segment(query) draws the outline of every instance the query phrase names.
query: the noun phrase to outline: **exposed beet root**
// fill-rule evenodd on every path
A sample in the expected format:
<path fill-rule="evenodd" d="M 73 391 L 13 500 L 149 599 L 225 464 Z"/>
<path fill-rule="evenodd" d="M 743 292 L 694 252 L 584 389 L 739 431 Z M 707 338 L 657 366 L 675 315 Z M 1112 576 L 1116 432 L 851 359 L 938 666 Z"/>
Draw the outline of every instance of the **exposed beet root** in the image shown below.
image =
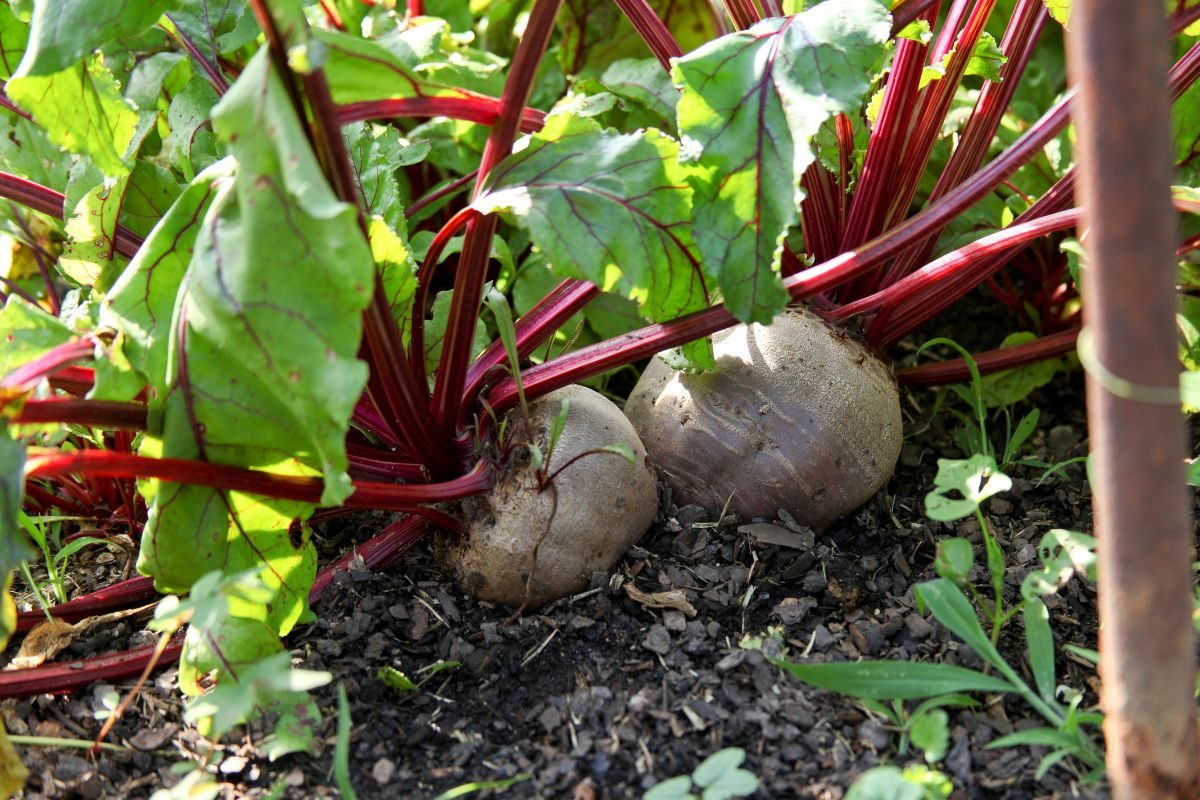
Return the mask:
<path fill-rule="evenodd" d="M 554 478 L 543 488 L 532 465 L 526 461 L 510 466 L 491 493 L 464 500 L 466 538 L 443 541 L 438 557 L 456 573 L 461 583 L 478 598 L 511 606 L 537 606 L 587 587 L 594 572 L 607 571 L 648 528 L 657 511 L 657 482 L 643 446 L 632 426 L 613 403 L 587 387 L 572 386 L 551 393 L 529 405 L 529 425 L 525 437 L 546 453 L 550 422 L 559 414 L 564 397 L 570 404 L 565 427 L 543 473 Z M 626 446 L 635 454 L 635 464 L 612 452 L 587 453 L 614 443 Z M 510 414 L 509 428 L 519 430 L 525 425 L 518 412 Z"/>
<path fill-rule="evenodd" d="M 768 325 L 741 326 L 713 337 L 718 369 L 705 374 L 685 374 L 671 369 L 659 357 L 652 360 L 627 402 L 626 413 L 643 440 L 652 461 L 679 505 L 695 503 L 716 511 L 725 506 L 743 518 L 772 517 L 785 508 L 803 523 L 820 530 L 863 504 L 890 479 L 900 451 L 902 430 L 898 391 L 891 370 L 865 348 L 808 311 L 792 309 Z"/>

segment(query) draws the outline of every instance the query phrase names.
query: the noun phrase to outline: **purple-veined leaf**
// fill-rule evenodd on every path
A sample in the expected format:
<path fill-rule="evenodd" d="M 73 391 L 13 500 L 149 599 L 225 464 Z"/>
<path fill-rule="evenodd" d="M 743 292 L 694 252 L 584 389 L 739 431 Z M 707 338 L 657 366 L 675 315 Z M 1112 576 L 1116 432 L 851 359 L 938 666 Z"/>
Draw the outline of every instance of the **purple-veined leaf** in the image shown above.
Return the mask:
<path fill-rule="evenodd" d="M 181 186 L 170 172 L 148 161 L 139 160 L 135 164 L 130 176 L 121 208 L 120 224 L 139 236 L 145 237 L 166 214 L 181 192 Z"/>
<path fill-rule="evenodd" d="M 697 244 L 707 267 L 717 274 L 719 287 L 728 310 L 742 321 L 768 322 L 789 300 L 778 276 L 784 236 L 799 219 L 800 179 L 814 158 L 812 141 L 822 123 L 837 113 L 859 110 L 891 29 L 887 9 L 876 0 L 829 0 L 797 16 L 764 20 L 751 28 L 722 37 L 675 61 L 673 76 L 682 93 L 676 110 L 684 152 L 693 159 L 688 177 L 695 191 L 693 218 Z"/>
<path fill-rule="evenodd" d="M 215 55 L 230 53 L 254 41 L 261 32 L 248 3 L 243 0 L 179 0 L 175 4 L 177 8 L 167 13 L 167 18 L 176 29 L 188 37 L 209 60 L 215 61 Z"/>
<path fill-rule="evenodd" d="M 214 182 L 232 179 L 234 161 L 225 159 L 201 174 L 182 192 L 151 231 L 143 245 L 107 295 L 101 307 L 100 323 L 119 332 L 122 351 L 131 366 L 142 375 L 149 389 L 149 401 L 156 405 L 166 395 L 168 352 L 172 329 L 171 322 L 183 278 L 190 262 L 201 223 L 215 192 Z M 105 397 L 98 373 L 97 398 Z"/>
<path fill-rule="evenodd" d="M 215 138 L 208 126 L 213 107 L 219 99 L 216 92 L 207 81 L 195 76 L 171 101 L 167 114 L 168 135 L 164 138 L 161 157 L 189 178 L 215 161 Z"/>
<path fill-rule="evenodd" d="M 29 32 L 29 26 L 17 18 L 9 4 L 0 4 L 0 44 L 4 45 L 0 51 L 0 78 L 7 81 L 16 70 L 22 59 L 28 44 Z"/>
<path fill-rule="evenodd" d="M 269 449 L 289 455 L 299 453 L 327 479 L 322 503 L 337 504 L 348 494 L 342 438 L 347 422 L 365 384 L 367 367 L 355 358 L 361 334 L 359 316 L 368 304 L 373 285 L 371 252 L 358 227 L 355 208 L 338 200 L 326 182 L 279 80 L 267 68 L 267 58 L 260 53 L 216 109 L 215 126 L 239 164 L 232 193 L 219 194 L 206 217 L 191 264 L 185 309 L 188 345 L 214 349 L 214 360 L 197 363 L 185 352 L 191 382 L 197 381 L 197 370 L 213 369 L 214 382 L 230 385 L 227 378 L 217 377 L 231 366 L 221 363 L 222 348 L 235 347 L 248 381 L 234 391 L 254 393 L 254 400 L 288 407 L 287 435 Z M 219 421 L 231 436 L 219 436 L 213 423 L 206 423 L 210 449 L 227 440 L 235 451 L 245 449 L 254 439 L 236 445 L 244 419 L 230 425 Z M 297 443 L 296 428 L 305 431 L 303 445 Z"/>
<path fill-rule="evenodd" d="M 61 151 L 37 125 L 14 115 L 0 116 L 0 169 L 26 178 L 42 185 L 52 187 L 63 187 L 67 183 L 71 166 L 70 159 L 64 158 Z"/>
<path fill-rule="evenodd" d="M 637 302 L 642 315 L 653 321 L 666 321 L 708 306 L 706 277 L 696 253 L 690 226 L 691 192 L 678 161 L 679 143 L 655 129 L 628 134 L 604 133 L 591 121 L 552 116 L 543 132 L 531 137 L 528 146 L 506 159 L 491 172 L 484 191 L 472 205 L 482 213 L 511 212 L 523 222 L 557 274 L 591 282 Z M 712 356 L 706 339 L 688 345 L 686 355 L 696 367 L 712 366 Z"/>
<path fill-rule="evenodd" d="M 652 115 L 660 128 L 671 131 L 675 128 L 676 107 L 680 94 L 657 60 L 652 59 L 625 59 L 612 63 L 598 79 L 587 79 L 576 84 L 577 88 L 591 92 L 606 91 L 618 98 L 622 106 L 630 110 L 640 108 Z"/>
<path fill-rule="evenodd" d="M 138 114 L 134 106 L 121 95 L 116 82 L 99 55 L 52 74 L 15 76 L 4 87 L 10 98 L 33 116 L 35 121 L 46 131 L 51 141 L 70 152 L 88 155 L 100 171 L 111 177 L 127 174 L 131 166 L 129 160 L 138 126 Z"/>
<path fill-rule="evenodd" d="M 122 36 L 137 34 L 150 27 L 166 11 L 177 5 L 177 0 L 34 0 L 28 48 L 18 70 L 19 75 L 48 76 L 68 68 L 102 46 Z"/>
<path fill-rule="evenodd" d="M 58 262 L 58 270 L 78 285 L 91 287 L 102 294 L 116 281 L 125 265 L 125 258 L 115 253 L 115 234 L 124 196 L 129 180 L 128 173 L 114 178 L 100 176 L 100 182 L 88 190 L 73 208 L 64 228 L 69 238 Z"/>
<path fill-rule="evenodd" d="M 474 93 L 428 78 L 419 68 L 419 56 L 425 52 L 424 46 L 409 52 L 404 35 L 419 36 L 431 25 L 440 31 L 441 23 L 430 23 L 391 38 L 391 48 L 379 42 L 332 31 L 311 30 L 312 39 L 321 46 L 324 58 L 323 68 L 334 100 L 343 104 L 382 99 L 422 97 L 456 97 L 467 99 L 474 97 Z M 441 59 L 433 55 L 434 62 Z"/>
<path fill-rule="evenodd" d="M 256 56 L 215 109 L 214 125 L 237 162 L 234 181 L 218 182 L 195 239 L 194 250 L 174 308 L 161 433 L 145 436 L 142 454 L 197 459 L 294 475 L 321 475 L 325 480 L 321 504 L 337 505 L 351 492 L 343 441 L 352 411 L 366 383 L 367 367 L 356 359 L 361 332 L 359 321 L 373 287 L 371 252 L 357 225 L 355 208 L 338 200 L 324 178 L 284 90 L 264 51 Z M 155 481 L 143 481 L 141 487 L 151 509 L 138 566 L 167 590 L 186 589 L 207 571 L 255 568 L 277 597 L 260 614 L 273 630 L 284 632 L 300 618 L 315 571 L 315 556 L 305 521 L 313 505 Z"/>

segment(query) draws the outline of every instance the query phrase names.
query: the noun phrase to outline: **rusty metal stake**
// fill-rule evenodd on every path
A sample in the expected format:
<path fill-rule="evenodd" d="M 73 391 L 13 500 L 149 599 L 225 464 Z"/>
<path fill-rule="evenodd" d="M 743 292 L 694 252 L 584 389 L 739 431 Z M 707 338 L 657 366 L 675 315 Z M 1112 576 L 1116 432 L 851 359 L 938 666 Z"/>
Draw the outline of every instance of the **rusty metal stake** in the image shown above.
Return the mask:
<path fill-rule="evenodd" d="M 1178 397 L 1174 247 L 1176 220 L 1168 197 L 1172 171 L 1163 3 L 1138 0 L 1081 0 L 1074 4 L 1069 42 L 1070 67 L 1082 90 L 1074 107 L 1078 128 L 1081 198 L 1090 227 L 1085 242 L 1090 262 L 1083 287 L 1090 337 L 1081 346 L 1081 356 L 1090 363 L 1086 394 L 1094 473 L 1094 506 L 1099 549 L 1100 646 L 1108 773 L 1116 798 L 1200 798 L 1200 753 L 1197 734 L 1195 639 L 1191 619 L 1191 570 L 1193 537 L 1184 478 L 1185 438 Z"/>

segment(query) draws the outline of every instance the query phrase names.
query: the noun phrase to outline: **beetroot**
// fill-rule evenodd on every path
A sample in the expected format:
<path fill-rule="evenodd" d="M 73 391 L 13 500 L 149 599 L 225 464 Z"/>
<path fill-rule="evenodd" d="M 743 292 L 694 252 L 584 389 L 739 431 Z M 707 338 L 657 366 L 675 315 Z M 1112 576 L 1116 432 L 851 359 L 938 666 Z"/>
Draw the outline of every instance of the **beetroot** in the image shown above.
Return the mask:
<path fill-rule="evenodd" d="M 857 342 L 808 311 L 792 309 L 769 325 L 742 325 L 714 336 L 717 370 L 692 375 L 673 370 L 659 358 L 653 359 L 626 404 L 626 414 L 643 440 L 653 462 L 678 504 L 695 503 L 716 511 L 725 506 L 745 519 L 757 516 L 773 517 L 782 507 L 799 521 L 820 530 L 860 506 L 885 484 L 894 470 L 901 444 L 902 428 L 897 386 L 889 368 Z"/>
<path fill-rule="evenodd" d="M 529 425 L 524 434 L 544 453 L 547 449 L 551 422 L 560 412 L 562 399 L 570 401 L 565 426 L 541 473 L 527 460 L 509 465 L 491 493 L 463 501 L 467 519 L 467 536 L 442 542 L 438 555 L 457 575 L 464 587 L 481 599 L 513 606 L 533 607 L 587 587 L 594 572 L 607 571 L 648 528 L 657 512 L 657 483 L 643 446 L 634 429 L 612 402 L 584 386 L 568 386 L 529 404 Z M 591 452 L 612 445 L 622 445 L 634 454 L 633 462 L 614 452 Z M 518 411 L 510 415 L 509 428 L 519 431 L 526 425 Z"/>

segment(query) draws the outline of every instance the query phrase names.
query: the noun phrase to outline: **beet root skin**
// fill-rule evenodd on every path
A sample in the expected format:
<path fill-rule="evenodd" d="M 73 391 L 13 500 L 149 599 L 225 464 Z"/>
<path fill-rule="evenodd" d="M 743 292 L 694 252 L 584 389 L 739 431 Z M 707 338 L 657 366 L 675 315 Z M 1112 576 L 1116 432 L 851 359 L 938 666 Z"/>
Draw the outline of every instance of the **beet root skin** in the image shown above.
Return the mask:
<path fill-rule="evenodd" d="M 898 389 L 891 370 L 865 348 L 809 311 L 795 308 L 778 317 L 770 326 L 742 325 L 713 337 L 717 370 L 699 374 L 678 373 L 658 358 L 653 359 L 626 404 L 626 414 L 640 435 L 661 478 L 671 487 L 677 505 L 694 503 L 716 511 L 726 506 L 743 519 L 774 516 L 783 508 L 798 521 L 819 530 L 861 506 L 888 481 L 894 470 L 903 438 Z"/>
<path fill-rule="evenodd" d="M 613 453 L 588 453 L 564 468 L 543 491 L 536 475 L 529 463 L 511 466 L 490 493 L 464 501 L 466 537 L 442 540 L 437 552 L 444 565 L 453 570 L 461 584 L 478 599 L 510 606 L 533 608 L 588 587 L 594 572 L 608 571 L 653 522 L 658 508 L 657 480 L 641 441 L 618 407 L 595 391 L 582 386 L 568 386 L 529 404 L 530 435 L 545 454 L 550 420 L 559 414 L 563 398 L 570 403 L 565 427 L 547 463 L 546 475 L 551 475 L 583 452 L 619 443 L 633 451 L 635 463 Z M 509 425 L 523 424 L 515 411 Z"/>

